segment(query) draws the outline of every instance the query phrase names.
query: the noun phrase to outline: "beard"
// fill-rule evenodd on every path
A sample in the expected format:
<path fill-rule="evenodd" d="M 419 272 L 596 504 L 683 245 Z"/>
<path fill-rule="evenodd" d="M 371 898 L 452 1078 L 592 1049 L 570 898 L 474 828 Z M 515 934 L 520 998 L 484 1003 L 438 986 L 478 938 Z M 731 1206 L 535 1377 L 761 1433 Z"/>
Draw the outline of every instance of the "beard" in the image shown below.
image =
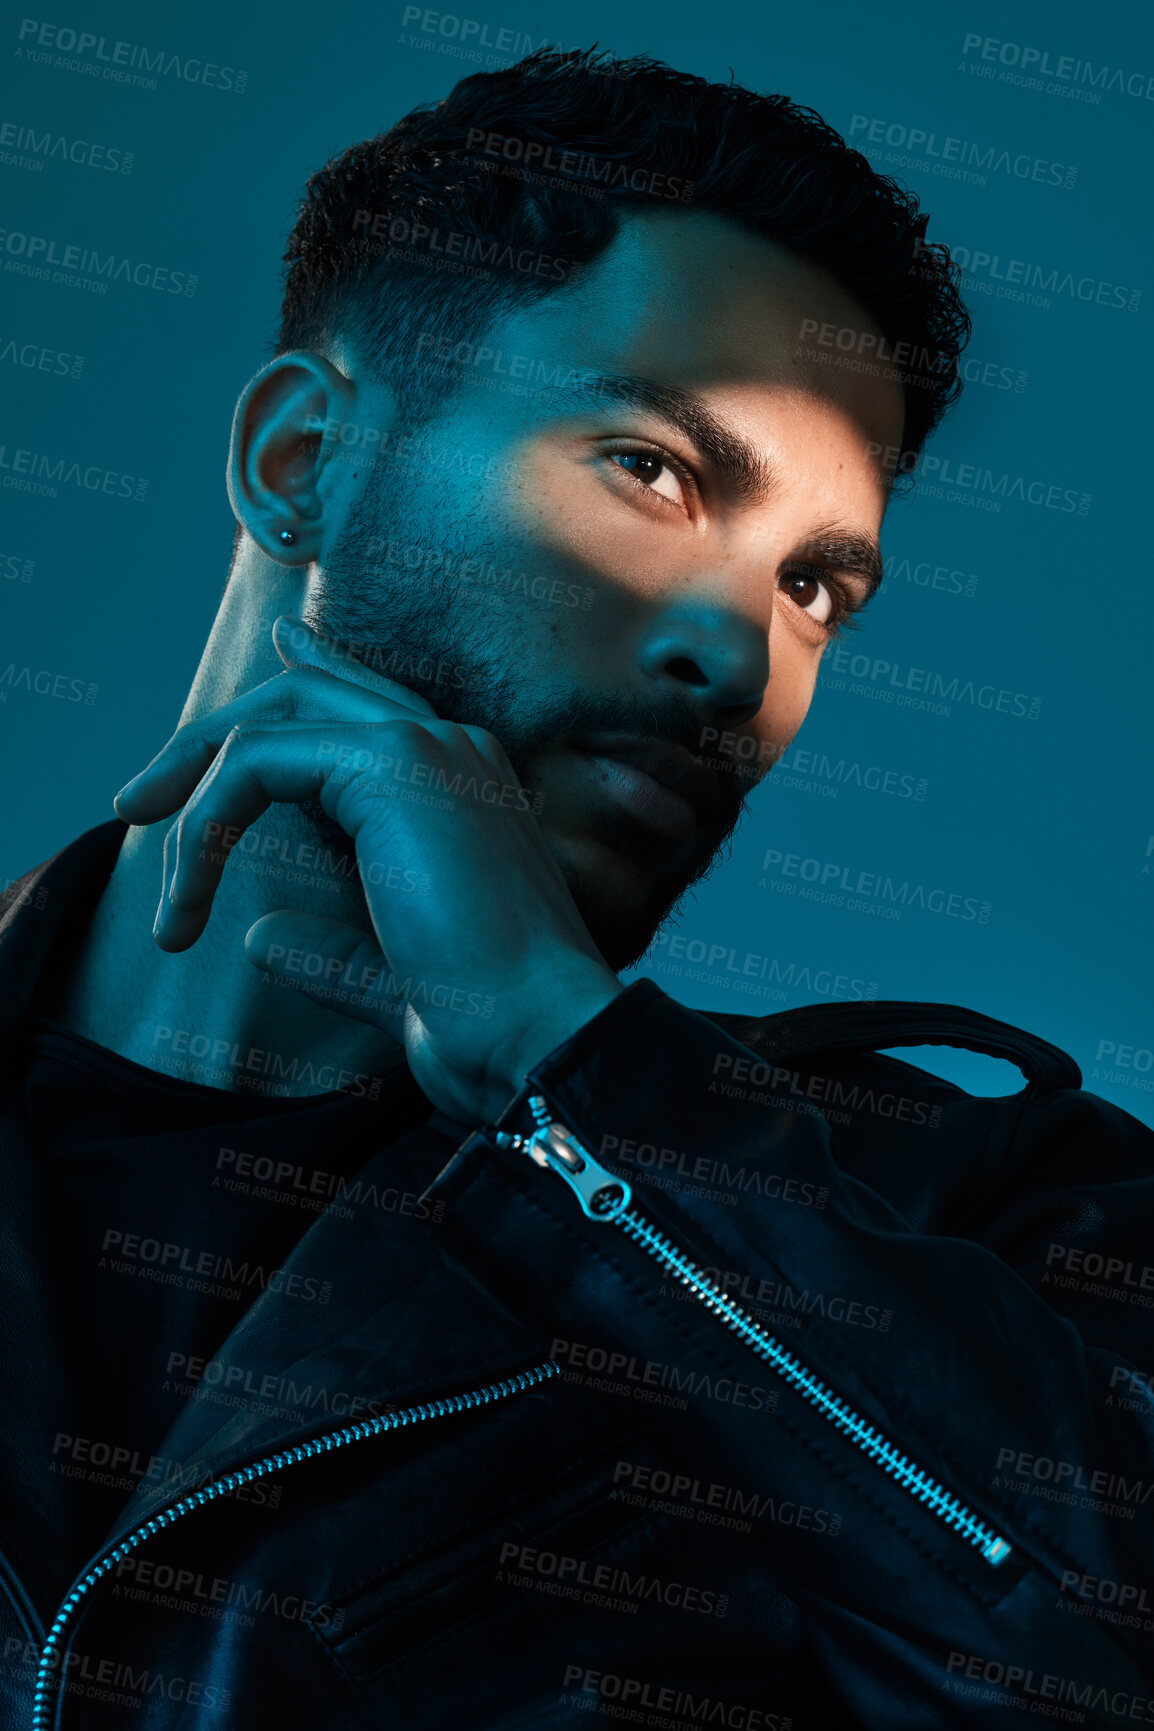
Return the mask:
<path fill-rule="evenodd" d="M 545 677 L 534 664 L 553 639 L 540 625 L 544 604 L 496 599 L 487 574 L 503 564 L 499 550 L 480 561 L 475 523 L 438 524 L 433 548 L 426 524 L 390 519 L 363 492 L 313 588 L 304 618 L 350 659 L 421 695 L 444 721 L 484 728 L 500 742 L 521 785 L 532 791 L 534 764 L 575 734 L 615 734 L 678 743 L 702 761 L 702 713 L 673 688 L 655 685 L 646 696 L 613 687 L 600 690 L 565 679 L 563 669 Z M 615 807 L 598 815 L 596 837 L 639 866 L 640 894 L 626 900 L 554 843 L 544 822 L 542 831 L 590 935 L 611 969 L 617 973 L 641 960 L 662 924 L 676 917 L 692 887 L 710 876 L 740 819 L 755 777 L 731 760 L 708 758 L 719 788 L 718 810 L 694 862 L 673 867 L 662 857 L 662 840 L 638 819 Z M 304 801 L 295 810 L 324 846 L 339 853 L 351 847 L 347 834 L 317 801 Z M 479 566 L 484 576 L 462 574 Z"/>

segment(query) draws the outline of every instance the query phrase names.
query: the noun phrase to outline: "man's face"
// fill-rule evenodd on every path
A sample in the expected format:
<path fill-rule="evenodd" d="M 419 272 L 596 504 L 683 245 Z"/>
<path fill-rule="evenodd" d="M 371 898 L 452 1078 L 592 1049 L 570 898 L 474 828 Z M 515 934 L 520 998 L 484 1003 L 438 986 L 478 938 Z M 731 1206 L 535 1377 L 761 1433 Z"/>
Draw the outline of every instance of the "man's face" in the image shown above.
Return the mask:
<path fill-rule="evenodd" d="M 794 738 L 813 694 L 820 657 L 844 606 L 860 607 L 874 586 L 867 571 L 888 495 L 875 450 L 900 446 L 903 403 L 898 384 L 810 359 L 802 320 L 873 331 L 872 322 L 830 278 L 726 219 L 700 212 L 629 216 L 612 246 L 575 281 L 504 321 L 484 341 L 502 360 L 472 367 L 413 445 L 364 468 L 349 515 L 310 583 L 305 616 L 362 660 L 421 692 L 444 718 L 484 726 L 502 742 L 522 783 L 540 798 L 539 823 L 595 940 L 615 970 L 637 959 L 684 890 L 703 875 L 738 818 L 745 796 Z M 360 424 L 388 423 L 383 389 L 358 375 L 355 414 Z M 643 390 L 589 384 L 591 377 L 645 382 Z M 528 380 L 527 394 L 492 388 L 510 377 Z"/>

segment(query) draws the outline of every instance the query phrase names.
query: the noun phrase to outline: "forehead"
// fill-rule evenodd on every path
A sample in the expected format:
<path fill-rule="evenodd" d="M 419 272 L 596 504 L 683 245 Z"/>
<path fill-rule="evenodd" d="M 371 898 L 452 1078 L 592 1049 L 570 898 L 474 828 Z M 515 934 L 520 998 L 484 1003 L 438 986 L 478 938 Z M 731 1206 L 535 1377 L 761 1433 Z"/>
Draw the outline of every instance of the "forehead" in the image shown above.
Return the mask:
<path fill-rule="evenodd" d="M 577 279 L 502 323 L 502 335 L 524 352 L 547 353 L 571 365 L 603 372 L 629 374 L 724 398 L 734 407 L 767 389 L 818 398 L 882 445 L 899 445 L 904 403 L 900 382 L 846 367 L 837 348 L 815 346 L 810 332 L 824 325 L 881 335 L 880 328 L 830 275 L 732 220 L 709 212 L 629 212 L 611 244 Z"/>

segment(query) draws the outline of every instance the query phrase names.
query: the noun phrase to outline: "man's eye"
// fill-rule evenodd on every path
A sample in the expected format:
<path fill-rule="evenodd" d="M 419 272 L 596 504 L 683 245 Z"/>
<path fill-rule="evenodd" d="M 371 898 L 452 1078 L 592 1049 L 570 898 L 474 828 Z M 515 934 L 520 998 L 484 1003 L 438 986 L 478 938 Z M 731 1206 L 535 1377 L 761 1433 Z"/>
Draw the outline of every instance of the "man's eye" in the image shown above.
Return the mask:
<path fill-rule="evenodd" d="M 653 453 L 639 451 L 611 453 L 611 460 L 621 467 L 649 490 L 659 494 L 676 504 L 684 504 L 684 493 L 679 479 L 668 463 Z"/>
<path fill-rule="evenodd" d="M 827 623 L 834 612 L 835 598 L 832 588 L 814 572 L 796 570 L 785 574 L 779 580 L 781 586 L 794 602 L 811 616 L 817 623 Z"/>

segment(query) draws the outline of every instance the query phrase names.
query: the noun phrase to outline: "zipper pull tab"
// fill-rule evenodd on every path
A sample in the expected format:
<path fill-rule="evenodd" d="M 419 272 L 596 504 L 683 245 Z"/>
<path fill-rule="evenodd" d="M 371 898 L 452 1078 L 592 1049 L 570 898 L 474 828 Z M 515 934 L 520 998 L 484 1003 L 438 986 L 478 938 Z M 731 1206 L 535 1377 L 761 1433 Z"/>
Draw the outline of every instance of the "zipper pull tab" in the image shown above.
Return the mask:
<path fill-rule="evenodd" d="M 499 1146 L 526 1152 L 540 1166 L 549 1168 L 562 1177 L 576 1196 L 586 1216 L 596 1221 L 614 1221 L 629 1208 L 632 1198 L 631 1186 L 602 1167 L 566 1126 L 549 1117 L 544 1099 L 536 1095 L 529 1102 L 539 1125 L 529 1138 L 497 1132 L 495 1138 Z"/>

